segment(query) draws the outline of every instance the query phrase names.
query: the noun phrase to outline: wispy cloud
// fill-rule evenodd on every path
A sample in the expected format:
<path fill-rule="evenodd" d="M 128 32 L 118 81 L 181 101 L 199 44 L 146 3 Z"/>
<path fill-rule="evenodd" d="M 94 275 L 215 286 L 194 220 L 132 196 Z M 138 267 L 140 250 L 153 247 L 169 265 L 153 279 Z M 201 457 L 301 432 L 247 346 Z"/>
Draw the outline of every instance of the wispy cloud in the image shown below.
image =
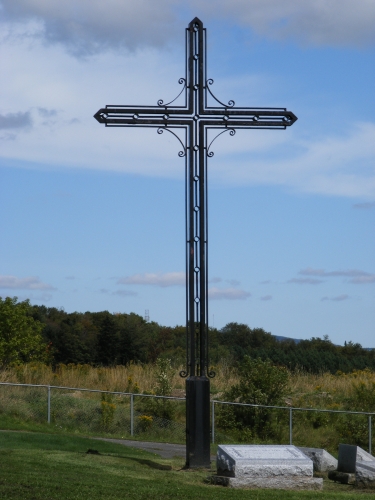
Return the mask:
<path fill-rule="evenodd" d="M 299 274 L 307 276 L 315 276 L 327 278 L 328 277 L 344 277 L 351 278 L 347 281 L 350 283 L 357 284 L 362 284 L 375 283 L 375 275 L 365 271 L 354 269 L 331 271 L 326 271 L 322 269 L 307 268 L 300 271 Z"/>
<path fill-rule="evenodd" d="M 229 279 L 225 281 L 227 282 L 227 283 L 233 286 L 238 286 L 240 285 L 240 281 L 239 281 L 235 279 Z"/>
<path fill-rule="evenodd" d="M 365 202 L 363 203 L 357 203 L 353 205 L 353 208 L 356 209 L 360 209 L 364 210 L 375 209 L 375 202 Z"/>
<path fill-rule="evenodd" d="M 135 296 L 139 295 L 137 293 L 133 291 L 123 290 L 118 290 L 114 292 L 112 292 L 112 295 L 116 295 L 125 297 L 126 296 Z"/>
<path fill-rule="evenodd" d="M 175 32 L 178 25 L 178 0 L 139 0 L 135 2 L 125 2 L 121 0 L 111 0 L 109 8 L 103 8 L 103 0 L 80 0 L 78 9 L 76 0 L 66 0 L 57 2 L 14 0 L 2 0 L 2 17 L 8 23 L 14 23 L 14 30 L 20 32 L 20 23 L 25 23 L 28 28 L 33 30 L 34 36 L 43 37 L 46 43 L 57 43 L 66 47 L 68 51 L 77 56 L 86 56 L 110 49 L 134 49 L 146 46 L 163 46 L 175 37 Z M 215 18 L 234 21 L 268 38 L 287 40 L 296 40 L 306 45 L 360 46 L 373 44 L 375 37 L 373 27 L 375 23 L 375 15 L 371 0 L 357 2 L 354 10 L 352 0 L 331 0 L 327 2 L 318 2 L 314 0 L 305 0 L 296 6 L 295 0 L 230 0 L 190 0 L 184 3 L 184 10 L 192 15 L 203 17 L 205 21 Z M 30 36 L 29 32 L 24 28 L 24 36 Z"/>
<path fill-rule="evenodd" d="M 220 288 L 214 287 L 208 290 L 208 298 L 211 300 L 244 300 L 251 296 L 251 293 L 239 289 L 233 288 Z"/>
<path fill-rule="evenodd" d="M 295 278 L 288 280 L 287 283 L 301 284 L 302 285 L 306 284 L 313 285 L 317 285 L 324 282 L 325 281 L 321 280 L 310 278 Z"/>
<path fill-rule="evenodd" d="M 259 299 L 263 301 L 268 301 L 272 300 L 272 296 L 270 295 L 266 295 L 264 296 L 263 296 Z"/>
<path fill-rule="evenodd" d="M 219 277 L 213 277 L 208 280 L 210 284 L 211 283 L 217 283 L 222 282 L 222 279 Z"/>
<path fill-rule="evenodd" d="M 134 49 L 146 46 L 163 46 L 172 38 L 176 31 L 176 0 L 138 0 L 134 2 L 119 0 L 111 0 L 108 8 L 104 7 L 102 0 L 80 0 L 78 9 L 76 0 L 67 0 L 55 2 L 14 0 L 2 0 L 2 17 L 9 24 L 14 24 L 14 29 L 19 32 L 21 22 L 25 26 L 23 36 L 28 35 L 28 31 L 33 30 L 34 36 L 42 37 L 46 43 L 63 45 L 70 53 L 78 57 L 86 56 L 110 49 Z"/>
<path fill-rule="evenodd" d="M 327 297 L 327 296 L 322 298 L 321 301 L 344 301 L 350 299 L 350 296 L 346 295 L 347 294 L 343 294 L 338 296 L 332 297 Z"/>
<path fill-rule="evenodd" d="M 289 186 L 298 191 L 338 196 L 355 197 L 371 199 L 375 199 L 375 178 L 373 168 L 375 149 L 375 123 L 369 122 L 355 123 L 349 132 L 333 134 L 329 132 L 324 138 L 311 136 L 309 140 L 296 139 L 293 133 L 284 136 L 286 151 L 285 158 L 267 159 L 261 153 L 256 162 L 249 162 L 243 154 L 247 151 L 254 159 L 258 153 L 253 145 L 245 140 L 245 136 L 239 136 L 237 140 L 227 144 L 225 155 L 221 157 L 216 175 L 222 182 L 226 182 L 226 165 L 229 156 L 234 154 L 234 148 L 237 147 L 237 160 L 231 174 L 230 183 L 238 185 L 245 182 L 252 184 L 269 184 Z M 268 141 L 267 154 L 276 154 L 277 148 L 277 143 Z M 257 145 L 262 142 L 262 135 L 258 135 Z"/>
<path fill-rule="evenodd" d="M 27 295 L 21 294 L 17 296 L 18 302 L 22 302 L 26 300 L 30 300 L 32 302 L 40 302 L 44 303 L 50 301 L 53 297 L 51 293 L 48 293 L 44 292 L 46 293 L 41 293 L 37 294 L 29 293 Z M 0 297 L 4 299 L 6 298 L 6 295 L 0 293 Z"/>
<path fill-rule="evenodd" d="M 216 16 L 234 20 L 245 26 L 251 27 L 255 32 L 267 37 L 285 40 L 289 39 L 296 40 L 303 44 L 314 45 L 353 46 L 372 45 L 375 40 L 375 36 L 373 28 L 375 21 L 375 10 L 371 1 L 357 2 L 355 10 L 351 0 L 331 0 L 327 2 L 321 2 L 314 0 L 306 0 L 299 2 L 292 0 L 261 0 L 230 0 L 223 0 L 207 1 L 193 0 L 195 5 L 208 15 L 212 15 L 213 8 Z"/>
<path fill-rule="evenodd" d="M 370 284 L 375 283 L 375 274 L 369 274 L 367 275 L 359 276 L 349 280 L 349 283 L 358 284 Z"/>
<path fill-rule="evenodd" d="M 39 107 L 38 110 L 39 113 L 42 117 L 47 118 L 55 117 L 57 114 L 57 110 L 53 109 L 49 109 L 41 107 Z"/>
<path fill-rule="evenodd" d="M 32 121 L 30 112 L 20 112 L 16 113 L 9 113 L 4 115 L 0 114 L 0 129 L 18 129 L 27 128 L 32 125 Z"/>
<path fill-rule="evenodd" d="M 149 273 L 137 274 L 121 278 L 117 282 L 117 284 L 134 285 L 150 285 L 162 287 L 177 286 L 185 286 L 185 272 L 171 272 L 169 273 Z"/>
<path fill-rule="evenodd" d="M 14 276 L 6 275 L 2 275 L 0 278 L 0 288 L 5 289 L 43 290 L 55 290 L 57 289 L 48 284 L 41 282 L 39 278 L 34 276 L 22 278 L 18 278 Z"/>

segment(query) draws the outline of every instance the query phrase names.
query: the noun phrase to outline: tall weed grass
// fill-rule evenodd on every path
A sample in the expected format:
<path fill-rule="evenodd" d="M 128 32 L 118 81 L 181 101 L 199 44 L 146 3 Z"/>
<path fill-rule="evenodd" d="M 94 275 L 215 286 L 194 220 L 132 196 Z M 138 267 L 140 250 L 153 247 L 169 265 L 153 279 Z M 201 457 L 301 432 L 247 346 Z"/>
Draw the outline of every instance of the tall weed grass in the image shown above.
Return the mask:
<path fill-rule="evenodd" d="M 125 392 L 144 392 L 153 393 L 157 380 L 158 369 L 156 364 L 145 364 L 131 363 L 126 366 L 104 367 L 93 367 L 89 365 L 59 364 L 54 371 L 50 366 L 39 363 L 30 363 L 5 369 L 0 372 L 0 382 L 49 385 Z M 216 395 L 223 391 L 228 387 L 236 383 L 236 375 L 234 369 L 224 362 L 219 366 L 214 368 L 217 376 L 212 380 L 211 387 L 212 393 Z M 185 367 L 181 366 L 175 368 L 171 376 L 172 396 L 184 396 L 185 386 L 185 381 L 178 373 Z"/>
<path fill-rule="evenodd" d="M 119 392 L 145 393 L 154 394 L 157 384 L 158 368 L 156 364 L 143 364 L 131 363 L 126 366 L 104 367 L 93 367 L 89 365 L 61 364 L 54 370 L 49 366 L 39 363 L 30 363 L 5 369 L 0 372 L 0 382 L 49 385 L 78 388 L 95 389 Z M 368 402 L 366 410 L 361 409 L 361 394 L 373 393 L 375 385 L 375 372 L 367 369 L 354 371 L 348 374 L 340 372 L 333 374 L 328 373 L 312 374 L 300 371 L 290 373 L 289 393 L 285 400 L 286 406 L 328 409 L 343 409 L 357 411 L 375 411 L 375 403 L 372 409 L 372 401 Z M 214 399 L 222 400 L 222 394 L 239 381 L 238 375 L 235 369 L 224 360 L 213 368 L 217 375 L 211 381 L 211 392 Z M 171 374 L 172 395 L 181 397 L 185 396 L 185 380 L 178 375 L 183 366 L 175 368 Z M 354 403 L 358 406 L 347 408 Z"/>
<path fill-rule="evenodd" d="M 35 384 L 130 393 L 145 393 L 150 395 L 158 393 L 158 377 L 161 368 L 154 364 L 132 364 L 114 367 L 92 367 L 88 365 L 60 365 L 53 371 L 51 367 L 38 363 L 31 363 L 0 371 L 0 382 Z M 281 404 L 287 407 L 334 410 L 375 412 L 375 373 L 366 369 L 348 374 L 338 373 L 334 375 L 327 373 L 315 375 L 299 371 L 290 374 L 289 389 Z M 58 429 L 97 435 L 130 436 L 130 397 L 123 395 L 107 395 L 76 390 L 51 390 L 51 424 Z M 368 416 L 293 410 L 293 445 L 325 448 L 333 454 L 337 449 L 338 443 L 343 442 L 359 445 L 367 449 L 368 441 Z M 149 400 L 144 396 L 134 398 L 134 433 L 144 438 L 184 442 L 184 402 L 179 400 L 165 402 Z M 5 421 L 10 416 L 17 422 L 47 422 L 47 390 L 42 388 L 18 387 L 7 387 L 0 393 L 0 419 Z M 223 362 L 214 368 L 216 375 L 211 384 L 212 399 L 225 401 L 224 392 L 239 382 L 239 375 L 229 363 Z M 219 419 L 215 431 L 217 439 L 227 442 L 268 442 L 244 428 L 238 436 L 230 430 L 221 429 Z M 289 410 L 273 411 L 272 422 L 277 432 L 276 441 L 280 443 L 289 443 Z M 179 397 L 185 397 L 185 380 L 178 375 L 181 368 L 175 367 L 170 373 L 171 395 Z M 166 417 L 165 410 L 169 404 L 174 407 Z M 220 405 L 215 405 L 215 412 L 220 412 Z"/>

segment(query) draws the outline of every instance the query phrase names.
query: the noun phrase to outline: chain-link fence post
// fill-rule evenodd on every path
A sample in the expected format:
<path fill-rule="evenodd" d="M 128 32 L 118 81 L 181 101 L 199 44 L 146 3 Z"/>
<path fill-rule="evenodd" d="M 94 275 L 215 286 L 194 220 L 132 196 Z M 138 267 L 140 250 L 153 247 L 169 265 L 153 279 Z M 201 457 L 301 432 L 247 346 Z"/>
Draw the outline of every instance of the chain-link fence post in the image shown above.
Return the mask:
<path fill-rule="evenodd" d="M 132 393 L 130 396 L 130 413 L 131 411 L 130 420 L 130 433 L 132 437 L 134 434 L 134 396 Z"/>
<path fill-rule="evenodd" d="M 212 408 L 211 412 L 212 422 L 212 443 L 216 442 L 215 441 L 215 418 L 214 401 L 212 401 Z"/>
<path fill-rule="evenodd" d="M 372 451 L 372 418 L 370 414 L 368 417 L 368 428 L 369 440 L 369 444 L 368 449 L 369 447 L 369 452 L 371 455 Z"/>
<path fill-rule="evenodd" d="M 292 408 L 290 408 L 289 411 L 289 437 L 290 445 L 292 445 L 293 435 L 293 419 Z"/>
<path fill-rule="evenodd" d="M 47 419 L 49 425 L 51 422 L 51 389 L 50 385 L 48 385 L 47 390 L 48 397 L 47 398 Z"/>

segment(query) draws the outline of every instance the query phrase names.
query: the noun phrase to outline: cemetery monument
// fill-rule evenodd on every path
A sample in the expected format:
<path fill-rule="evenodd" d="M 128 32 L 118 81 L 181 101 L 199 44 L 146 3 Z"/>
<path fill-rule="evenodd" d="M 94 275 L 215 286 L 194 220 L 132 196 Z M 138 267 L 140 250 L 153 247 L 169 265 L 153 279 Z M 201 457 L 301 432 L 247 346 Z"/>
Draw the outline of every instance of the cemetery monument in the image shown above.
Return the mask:
<path fill-rule="evenodd" d="M 167 132 L 175 136 L 181 148 L 177 156 L 185 159 L 186 182 L 185 186 L 186 210 L 186 368 L 181 372 L 181 376 L 186 377 L 186 467 L 210 467 L 210 378 L 215 374 L 209 370 L 208 336 L 207 209 L 207 160 L 214 155 L 211 147 L 216 138 L 222 134 L 235 135 L 237 129 L 285 129 L 290 126 L 297 120 L 296 116 L 285 108 L 237 107 L 232 99 L 226 104 L 219 100 L 211 90 L 214 82 L 207 74 L 207 56 L 206 31 L 201 20 L 196 18 L 191 21 L 186 30 L 186 49 L 185 53 L 186 71 L 185 76 L 177 81 L 182 87 L 178 97 L 166 103 L 160 99 L 155 106 L 109 105 L 99 110 L 94 116 L 98 122 L 108 127 L 139 127 L 156 128 L 159 134 Z M 181 105 L 177 105 L 179 98 L 183 101 Z"/>

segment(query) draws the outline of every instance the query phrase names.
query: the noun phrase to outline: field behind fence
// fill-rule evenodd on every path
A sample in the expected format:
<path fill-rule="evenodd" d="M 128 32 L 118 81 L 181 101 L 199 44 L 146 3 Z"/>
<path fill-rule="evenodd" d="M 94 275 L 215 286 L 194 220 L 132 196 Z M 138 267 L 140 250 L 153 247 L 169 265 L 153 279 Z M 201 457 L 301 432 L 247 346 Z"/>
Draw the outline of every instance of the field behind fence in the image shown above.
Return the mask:
<path fill-rule="evenodd" d="M 0 386 L 0 424 L 8 421 L 46 424 L 56 430 L 87 435 L 117 437 L 183 443 L 185 439 L 185 399 L 180 397 L 164 397 L 134 393 L 114 392 L 90 389 L 37 385 L 31 385 L 2 382 Z M 335 453 L 339 442 L 359 445 L 371 452 L 373 448 L 373 434 L 372 430 L 375 413 L 352 413 L 344 411 L 309 408 L 252 406 L 214 400 L 211 400 L 211 433 L 212 442 L 228 443 L 233 442 L 292 444 L 299 446 L 321 447 Z M 242 429 L 241 438 L 236 433 L 221 429 L 220 424 L 226 416 L 226 410 L 238 408 L 255 422 L 267 422 L 266 426 L 272 426 L 273 432 L 272 436 L 251 433 L 251 427 Z"/>

